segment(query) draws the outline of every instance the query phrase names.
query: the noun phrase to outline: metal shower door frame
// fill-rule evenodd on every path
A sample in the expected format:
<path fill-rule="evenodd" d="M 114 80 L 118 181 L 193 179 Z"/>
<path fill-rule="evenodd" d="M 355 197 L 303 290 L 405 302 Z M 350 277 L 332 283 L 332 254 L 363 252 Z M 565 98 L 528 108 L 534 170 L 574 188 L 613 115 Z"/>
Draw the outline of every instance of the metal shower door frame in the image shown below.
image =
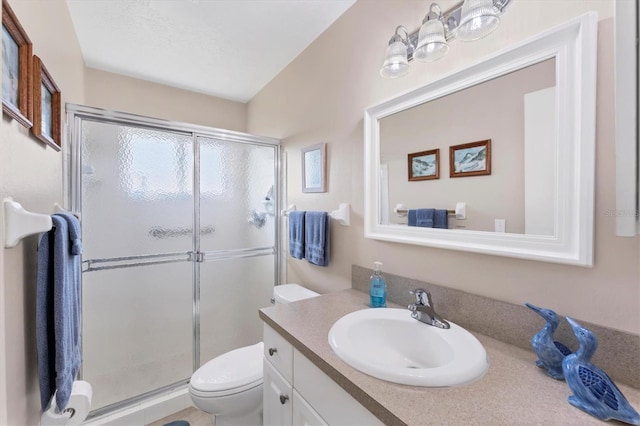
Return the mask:
<path fill-rule="evenodd" d="M 229 142 L 271 147 L 274 149 L 274 179 L 275 217 L 279 219 L 281 200 L 282 171 L 280 141 L 276 139 L 227 130 L 175 121 L 167 120 L 67 103 L 66 108 L 66 136 L 63 141 L 64 152 L 63 167 L 66 172 L 64 176 L 64 190 L 67 207 L 76 212 L 81 212 L 82 202 L 82 169 L 81 128 L 83 120 L 89 121 L 142 128 L 190 136 L 192 140 L 193 154 L 193 210 L 192 251 L 184 253 L 170 253 L 124 257 L 116 259 L 97 259 L 83 260 L 83 272 L 87 272 L 107 269 L 186 261 L 192 263 L 192 275 L 193 371 L 200 367 L 200 262 L 269 255 L 274 254 L 274 284 L 280 283 L 281 265 L 279 258 L 281 239 L 280 220 L 274 220 L 273 246 L 238 250 L 220 250 L 215 253 L 201 253 L 200 248 L 200 200 L 200 146 L 198 138 L 203 137 Z M 167 391 L 184 382 L 180 381 L 95 411 L 92 415 L 97 415 L 120 408 L 147 397 Z M 121 262 L 116 267 L 110 261 Z"/>

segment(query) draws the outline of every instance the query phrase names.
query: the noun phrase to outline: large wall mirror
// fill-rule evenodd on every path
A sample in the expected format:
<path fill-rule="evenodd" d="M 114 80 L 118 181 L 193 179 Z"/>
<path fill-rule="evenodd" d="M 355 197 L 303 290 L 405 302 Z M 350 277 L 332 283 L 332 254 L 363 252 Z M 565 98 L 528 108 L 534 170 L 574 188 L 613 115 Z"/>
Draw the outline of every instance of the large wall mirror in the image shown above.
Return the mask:
<path fill-rule="evenodd" d="M 382 240 L 586 266 L 593 264 L 593 236 L 597 14 L 588 13 L 443 78 L 369 108 L 365 112 L 365 237 Z M 447 229 L 414 226 L 404 209 L 450 209 Z M 412 153 L 437 152 L 438 178 L 410 180 Z M 466 202 L 466 216 L 462 220 L 452 212 L 459 202 Z M 464 147 L 478 141 L 490 141 L 490 149 L 469 149 Z M 490 171 L 480 172 L 490 159 Z M 478 169 L 478 173 L 459 172 Z M 431 165 L 418 163 L 427 170 Z"/>

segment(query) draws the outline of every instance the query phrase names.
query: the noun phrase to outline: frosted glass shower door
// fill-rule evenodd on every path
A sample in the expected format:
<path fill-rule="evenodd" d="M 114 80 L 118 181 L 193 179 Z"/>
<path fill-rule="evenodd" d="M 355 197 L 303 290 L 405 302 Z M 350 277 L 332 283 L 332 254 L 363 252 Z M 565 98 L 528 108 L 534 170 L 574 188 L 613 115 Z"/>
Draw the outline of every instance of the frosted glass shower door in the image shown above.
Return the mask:
<path fill-rule="evenodd" d="M 261 329 L 257 309 L 268 306 L 276 279 L 276 241 L 277 221 L 274 215 L 276 206 L 275 199 L 277 146 L 224 141 L 199 136 L 198 141 L 200 157 L 200 225 L 214 228 L 215 232 L 199 237 L 199 251 L 204 255 L 200 267 L 200 364 L 204 363 L 220 354 L 239 347 L 257 343 L 261 340 Z"/>
<path fill-rule="evenodd" d="M 194 163 L 193 139 L 191 135 L 112 123 L 83 120 L 80 127 L 81 137 L 83 264 L 83 379 L 91 383 L 93 388 L 93 410 L 168 386 L 189 378 L 193 370 L 193 307 L 194 193 L 193 189 Z"/>

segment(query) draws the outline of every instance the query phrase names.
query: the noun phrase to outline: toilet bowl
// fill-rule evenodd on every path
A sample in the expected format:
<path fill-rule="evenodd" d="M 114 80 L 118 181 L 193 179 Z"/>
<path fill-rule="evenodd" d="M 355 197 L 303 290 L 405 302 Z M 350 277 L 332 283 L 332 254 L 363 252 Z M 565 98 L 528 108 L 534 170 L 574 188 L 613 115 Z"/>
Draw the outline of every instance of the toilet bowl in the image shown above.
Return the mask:
<path fill-rule="evenodd" d="M 189 393 L 194 404 L 197 408 L 214 416 L 216 426 L 235 425 L 260 425 L 262 421 L 263 350 L 264 346 L 261 342 L 254 345 L 239 348 L 223 354 L 209 361 L 203 365 L 192 375 L 189 386 Z M 297 284 L 286 284 L 274 287 L 274 300 L 276 304 L 284 304 L 320 295 Z"/>

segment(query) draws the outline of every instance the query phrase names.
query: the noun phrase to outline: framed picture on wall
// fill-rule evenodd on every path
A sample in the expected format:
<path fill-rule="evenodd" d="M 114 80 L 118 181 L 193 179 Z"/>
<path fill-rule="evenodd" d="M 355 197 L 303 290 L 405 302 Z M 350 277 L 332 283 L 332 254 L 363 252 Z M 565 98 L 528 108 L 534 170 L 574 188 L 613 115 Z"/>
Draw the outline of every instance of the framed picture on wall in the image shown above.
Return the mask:
<path fill-rule="evenodd" d="M 491 175 L 491 140 L 484 140 L 449 147 L 450 177 L 459 177 L 485 175 Z"/>
<path fill-rule="evenodd" d="M 33 60 L 34 79 L 33 79 L 34 109 L 34 119 L 32 131 L 37 138 L 51 146 L 57 150 L 61 150 L 61 96 L 60 91 L 44 65 L 38 56 L 34 55 Z"/>
<path fill-rule="evenodd" d="M 302 149 L 302 192 L 309 193 L 317 193 L 326 192 L 326 143 L 320 143 Z"/>
<path fill-rule="evenodd" d="M 408 181 L 417 181 L 439 179 L 439 173 L 440 169 L 439 162 L 439 149 L 430 150 L 408 154 Z"/>
<path fill-rule="evenodd" d="M 6 0 L 2 0 L 2 61 L 3 65 L 2 82 L 2 98 L 3 112 L 14 119 L 27 128 L 32 128 L 32 101 L 31 88 L 32 72 L 31 68 L 32 46 L 31 42 Z"/>

